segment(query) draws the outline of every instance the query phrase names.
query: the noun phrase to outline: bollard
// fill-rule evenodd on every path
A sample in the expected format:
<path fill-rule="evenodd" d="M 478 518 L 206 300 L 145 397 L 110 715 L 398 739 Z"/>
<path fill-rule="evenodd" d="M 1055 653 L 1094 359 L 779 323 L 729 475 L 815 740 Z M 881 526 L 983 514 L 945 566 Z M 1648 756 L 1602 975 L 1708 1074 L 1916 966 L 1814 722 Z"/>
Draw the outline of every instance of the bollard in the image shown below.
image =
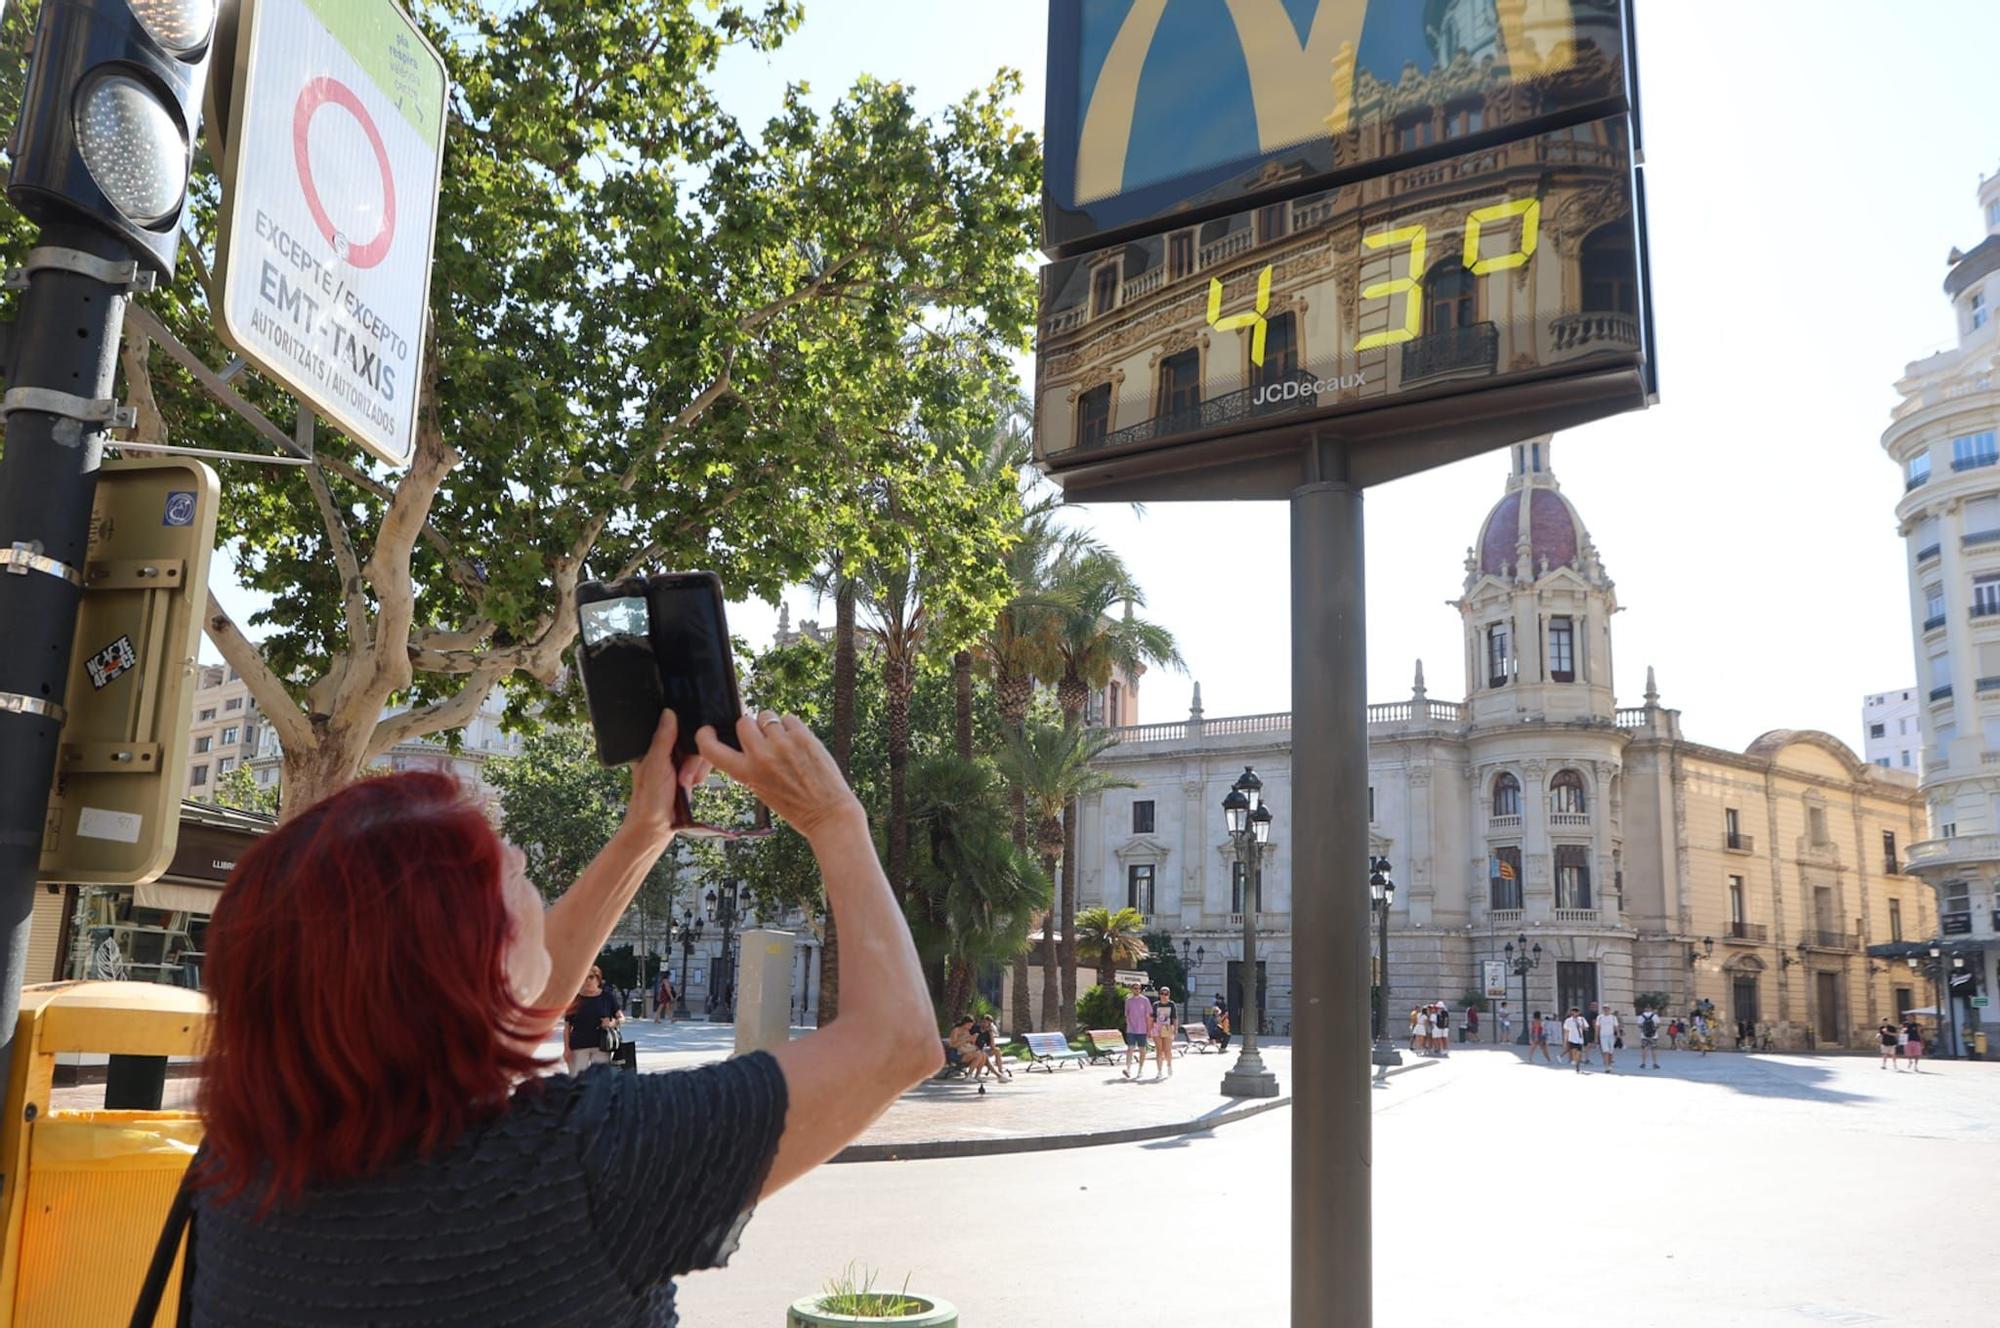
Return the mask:
<path fill-rule="evenodd" d="M 794 936 L 790 932 L 754 928 L 741 934 L 740 964 L 736 1010 L 735 1055 L 778 1047 L 789 1040 L 792 995 Z"/>

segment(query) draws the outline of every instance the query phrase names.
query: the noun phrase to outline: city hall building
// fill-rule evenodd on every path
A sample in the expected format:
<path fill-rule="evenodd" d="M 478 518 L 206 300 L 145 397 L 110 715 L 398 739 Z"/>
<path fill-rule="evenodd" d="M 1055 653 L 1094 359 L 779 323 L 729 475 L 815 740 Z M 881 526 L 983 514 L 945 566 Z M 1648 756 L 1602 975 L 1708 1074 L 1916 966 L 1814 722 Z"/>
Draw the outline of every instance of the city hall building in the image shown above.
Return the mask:
<path fill-rule="evenodd" d="M 1708 998 L 1721 1018 L 1765 1024 L 1776 1046 L 1867 1045 L 1878 1021 L 1928 1000 L 1905 966 L 1870 961 L 1867 945 L 1934 934 L 1933 892 L 1901 871 L 1901 852 L 1924 835 L 1924 806 L 1913 774 L 1869 764 L 1824 732 L 1773 729 L 1739 753 L 1684 737 L 1680 713 L 1662 705 L 1649 669 L 1642 705 L 1619 707 L 1614 674 L 1615 585 L 1579 514 L 1559 488 L 1546 439 L 1515 446 L 1506 487 L 1469 549 L 1459 599 L 1469 693 L 1462 701 L 1430 698 L 1419 666 L 1409 698 L 1369 707 L 1370 841 L 1354 844 L 1350 888 L 1366 891 L 1368 854 L 1390 857 L 1398 887 L 1390 921 L 1389 1010 L 1441 998 L 1455 1007 L 1517 936 L 1541 947 L 1540 965 L 1527 976 L 1527 1008 L 1547 1011 L 1595 1001 L 1629 1015 L 1640 992 L 1664 993 L 1675 1012 Z M 1084 800 L 1079 843 L 1080 905 L 1135 906 L 1182 951 L 1199 952 L 1192 987 L 1201 1001 L 1234 987 L 1245 906 L 1245 879 L 1219 805 L 1246 765 L 1255 767 L 1276 817 L 1263 862 L 1258 931 L 1266 1026 L 1281 1034 L 1291 1023 L 1292 820 L 1311 813 L 1291 797 L 1289 715 L 1204 716 L 1198 690 L 1187 721 L 1122 727 L 1101 764 L 1133 785 Z"/>

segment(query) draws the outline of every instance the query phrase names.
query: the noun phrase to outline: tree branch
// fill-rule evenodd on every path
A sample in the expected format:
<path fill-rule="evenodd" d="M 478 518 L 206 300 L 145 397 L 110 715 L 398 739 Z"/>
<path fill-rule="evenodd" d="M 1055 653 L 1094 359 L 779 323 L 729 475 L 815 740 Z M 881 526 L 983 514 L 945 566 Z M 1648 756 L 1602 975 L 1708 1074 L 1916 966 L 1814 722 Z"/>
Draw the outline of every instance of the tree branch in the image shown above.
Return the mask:
<path fill-rule="evenodd" d="M 282 681 L 269 669 L 256 645 L 245 637 L 210 589 L 207 594 L 203 630 L 228 663 L 242 679 L 267 720 L 276 732 L 281 745 L 290 751 L 301 753 L 311 750 L 317 742 L 310 721 L 286 690 Z"/>
<path fill-rule="evenodd" d="M 382 719 L 375 726 L 366 746 L 364 763 L 388 751 L 400 743 L 463 726 L 475 716 L 499 680 L 512 670 L 511 666 L 483 667 L 471 675 L 463 686 L 450 697 Z"/>
<path fill-rule="evenodd" d="M 334 500 L 320 465 L 303 467 L 326 531 L 340 579 L 344 614 L 351 648 L 360 649 L 369 639 L 368 609 L 362 586 L 359 561 L 345 520 Z M 300 399 L 294 438 L 302 454 L 313 455 L 315 420 L 312 406 Z"/>

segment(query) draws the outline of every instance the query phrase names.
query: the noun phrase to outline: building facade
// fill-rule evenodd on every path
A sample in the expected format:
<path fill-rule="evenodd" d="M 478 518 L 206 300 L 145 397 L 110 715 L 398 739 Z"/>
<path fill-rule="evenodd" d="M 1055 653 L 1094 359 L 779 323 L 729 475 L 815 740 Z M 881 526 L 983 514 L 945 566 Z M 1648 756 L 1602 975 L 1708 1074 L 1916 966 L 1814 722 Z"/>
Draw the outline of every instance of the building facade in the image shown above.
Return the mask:
<path fill-rule="evenodd" d="M 1865 696 L 1863 704 L 1864 759 L 1877 767 L 1901 770 L 1921 775 L 1922 734 L 1919 702 L 1914 688 L 1903 688 Z"/>
<path fill-rule="evenodd" d="M 225 776 L 240 767 L 249 766 L 258 753 L 261 737 L 267 730 L 247 686 L 234 669 L 220 664 L 200 666 L 193 706 L 187 762 L 186 795 L 193 800 L 214 802 L 216 790 Z"/>
<path fill-rule="evenodd" d="M 1909 849 L 1908 866 L 1937 892 L 1939 952 L 1883 953 L 1884 959 L 1931 965 L 1949 1038 L 1973 1046 L 1986 996 L 2000 983 L 2000 746 L 2000 323 L 2000 174 L 1982 179 L 1977 195 L 1986 234 L 1968 253 L 1953 249 L 1943 288 L 1956 320 L 1957 345 L 1910 364 L 1896 386 L 1901 398 L 1881 442 L 1905 478 L 1896 516 L 1905 539 L 1924 746 L 1922 788 L 1928 806 L 1929 834 Z"/>
<path fill-rule="evenodd" d="M 1390 921 L 1389 1010 L 1441 998 L 1456 1007 L 1517 936 L 1541 946 L 1541 965 L 1527 977 L 1526 1009 L 1547 1011 L 1595 1002 L 1630 1015 L 1643 992 L 1682 1012 L 1706 997 L 1724 1019 L 1762 1025 L 1778 1046 L 1866 1045 L 1876 1022 L 1908 1004 L 1910 976 L 1864 954 L 1871 941 L 1924 934 L 1935 918 L 1925 890 L 1901 872 L 1899 850 L 1922 832 L 1922 803 L 1914 776 L 1869 765 L 1828 734 L 1774 729 L 1740 753 L 1690 742 L 1648 675 L 1642 706 L 1616 705 L 1612 623 L 1617 591 L 1584 524 L 1555 481 L 1547 439 L 1515 447 L 1506 488 L 1469 550 L 1459 599 L 1469 692 L 1462 702 L 1430 699 L 1420 665 L 1409 699 L 1369 707 L 1370 841 L 1354 846 L 1353 888 L 1365 891 L 1367 855 L 1389 856 L 1399 888 Z M 1206 718 L 1197 704 L 1187 721 L 1122 728 L 1103 765 L 1134 784 L 1086 800 L 1079 854 L 1081 903 L 1136 907 L 1196 960 L 1193 987 L 1200 1000 L 1234 990 L 1244 909 L 1244 871 L 1223 828 L 1222 799 L 1245 766 L 1255 766 L 1276 819 L 1261 867 L 1259 942 L 1267 1026 L 1282 1033 L 1291 1021 L 1292 817 L 1288 714 Z"/>

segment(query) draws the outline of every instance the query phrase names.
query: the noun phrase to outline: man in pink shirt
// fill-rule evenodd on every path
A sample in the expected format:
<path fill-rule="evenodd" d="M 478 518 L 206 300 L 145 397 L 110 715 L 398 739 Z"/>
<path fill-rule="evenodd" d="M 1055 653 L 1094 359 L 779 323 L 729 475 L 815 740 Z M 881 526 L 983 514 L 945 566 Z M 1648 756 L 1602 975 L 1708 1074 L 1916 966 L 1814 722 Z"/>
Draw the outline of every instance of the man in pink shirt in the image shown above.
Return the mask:
<path fill-rule="evenodd" d="M 1121 1072 L 1122 1077 L 1131 1078 L 1133 1056 L 1138 1057 L 1138 1070 L 1142 1075 L 1152 1027 L 1152 1002 L 1149 996 L 1140 991 L 1134 991 L 1125 1000 L 1125 1037 L 1127 1048 L 1125 1055 L 1125 1067 Z"/>

